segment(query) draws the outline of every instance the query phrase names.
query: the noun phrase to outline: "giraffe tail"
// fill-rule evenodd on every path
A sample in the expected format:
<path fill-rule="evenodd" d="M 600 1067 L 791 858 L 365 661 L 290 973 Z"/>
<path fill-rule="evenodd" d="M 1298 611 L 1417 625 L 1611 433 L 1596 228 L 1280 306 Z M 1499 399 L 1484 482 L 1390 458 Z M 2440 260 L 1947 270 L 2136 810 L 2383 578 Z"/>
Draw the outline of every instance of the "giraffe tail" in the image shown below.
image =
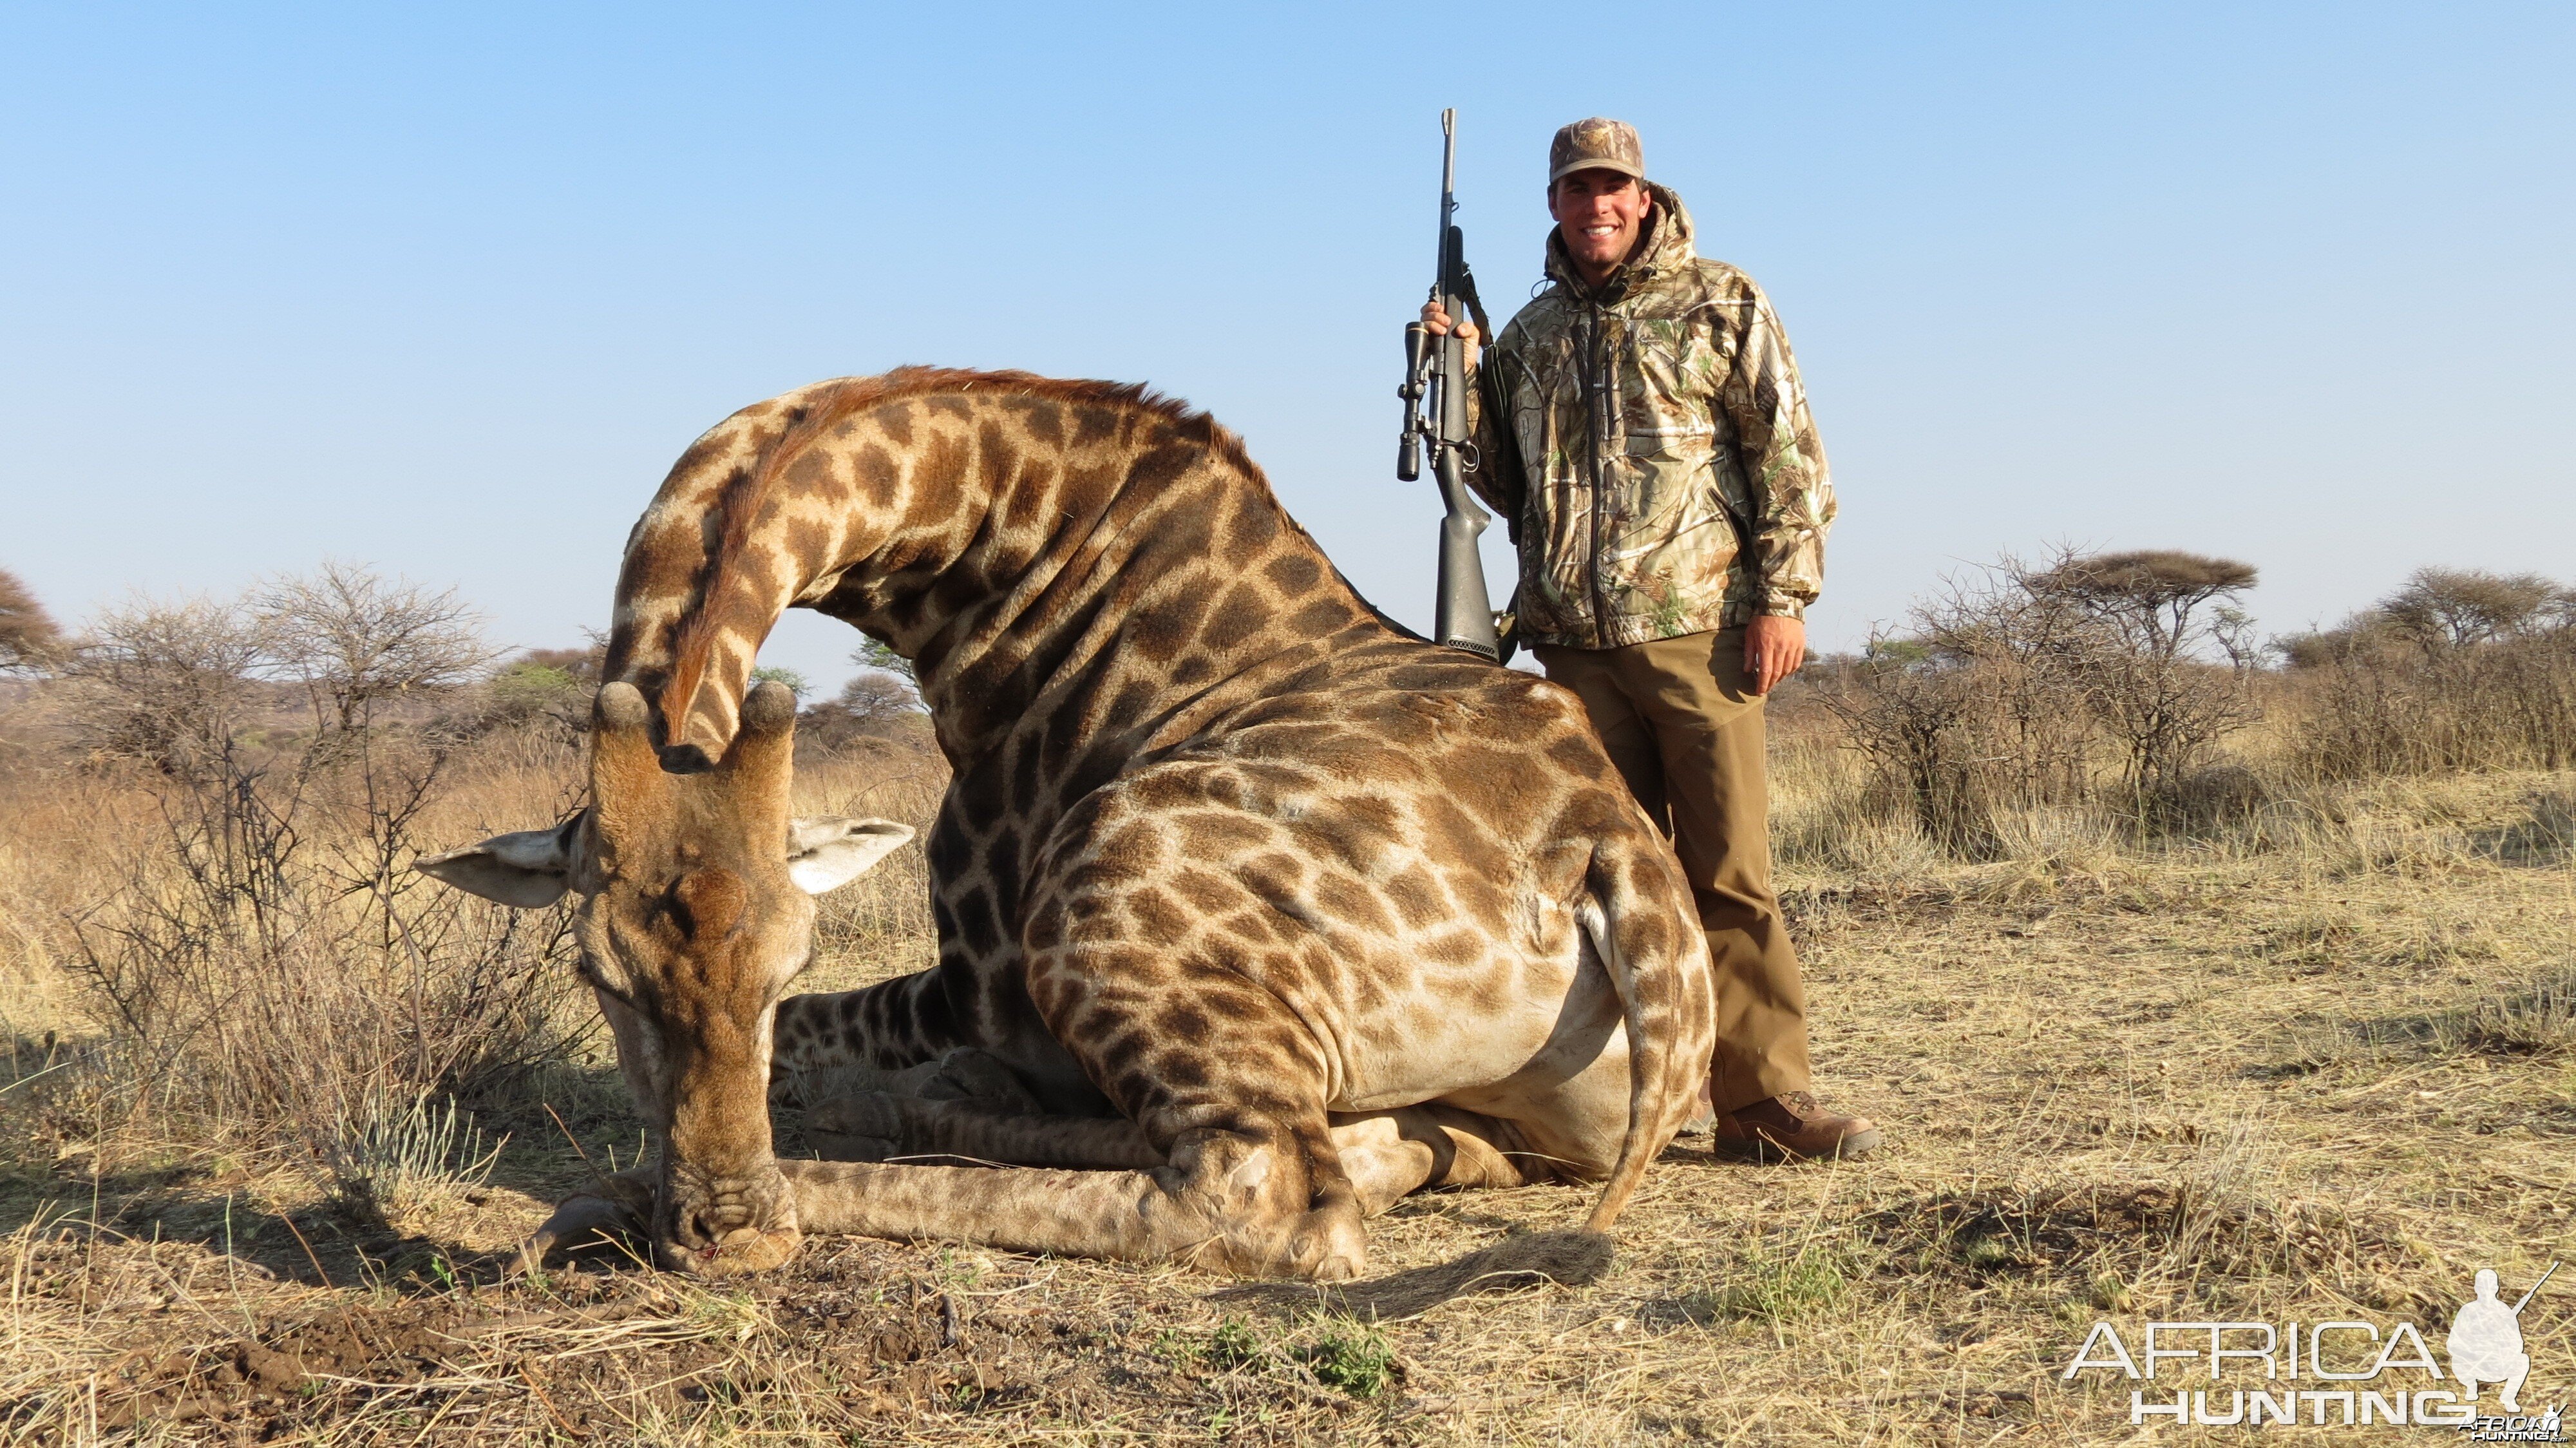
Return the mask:
<path fill-rule="evenodd" d="M 1618 1218 L 1649 1166 L 1673 1134 L 1706 1069 L 1707 1050 L 1691 1051 L 1686 1040 L 1689 951 L 1704 948 L 1696 931 L 1681 930 L 1677 911 L 1657 908 L 1653 894 L 1637 887 L 1660 862 L 1638 858 L 1635 850 L 1605 843 L 1595 851 L 1577 914 L 1621 1001 L 1627 1034 L 1631 1092 L 1627 1127 L 1616 1159 L 1585 1227 L 1605 1233 Z"/>

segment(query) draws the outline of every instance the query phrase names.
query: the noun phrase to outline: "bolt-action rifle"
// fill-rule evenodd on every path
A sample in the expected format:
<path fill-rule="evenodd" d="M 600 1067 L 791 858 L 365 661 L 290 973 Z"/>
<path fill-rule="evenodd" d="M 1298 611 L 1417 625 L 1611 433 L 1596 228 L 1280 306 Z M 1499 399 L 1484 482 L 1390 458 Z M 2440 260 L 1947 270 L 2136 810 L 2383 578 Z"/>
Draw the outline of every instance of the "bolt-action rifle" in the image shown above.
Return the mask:
<path fill-rule="evenodd" d="M 1426 445 L 1431 450 L 1433 472 L 1445 509 L 1440 531 L 1434 641 L 1501 663 L 1508 655 L 1498 636 L 1477 540 L 1490 521 L 1462 480 L 1474 447 L 1469 434 L 1466 354 L 1456 327 L 1470 316 L 1488 341 L 1493 334 L 1463 255 L 1463 234 L 1454 220 L 1455 111 L 1443 111 L 1444 158 L 1440 200 L 1438 270 L 1430 293 L 1453 321 L 1449 333 L 1433 338 L 1419 321 L 1405 326 L 1406 376 L 1399 392 L 1405 407 L 1397 473 L 1402 481 L 1419 478 Z"/>

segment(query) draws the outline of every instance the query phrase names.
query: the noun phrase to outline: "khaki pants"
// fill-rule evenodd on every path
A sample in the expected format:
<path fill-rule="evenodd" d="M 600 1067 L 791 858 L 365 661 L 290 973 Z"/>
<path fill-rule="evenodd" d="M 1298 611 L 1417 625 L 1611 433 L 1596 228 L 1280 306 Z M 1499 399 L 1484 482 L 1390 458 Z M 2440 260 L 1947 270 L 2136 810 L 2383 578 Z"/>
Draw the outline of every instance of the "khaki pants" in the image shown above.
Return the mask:
<path fill-rule="evenodd" d="M 1737 628 L 1603 650 L 1537 646 L 1534 651 L 1550 679 L 1578 693 L 1610 757 L 1650 816 L 1667 830 L 1693 889 L 1715 968 L 1717 1016 L 1711 1087 L 1714 1107 L 1723 1114 L 1811 1084 L 1802 980 L 1798 963 L 1771 886 L 1762 697 L 1753 693 L 1743 663 L 1745 630 Z"/>

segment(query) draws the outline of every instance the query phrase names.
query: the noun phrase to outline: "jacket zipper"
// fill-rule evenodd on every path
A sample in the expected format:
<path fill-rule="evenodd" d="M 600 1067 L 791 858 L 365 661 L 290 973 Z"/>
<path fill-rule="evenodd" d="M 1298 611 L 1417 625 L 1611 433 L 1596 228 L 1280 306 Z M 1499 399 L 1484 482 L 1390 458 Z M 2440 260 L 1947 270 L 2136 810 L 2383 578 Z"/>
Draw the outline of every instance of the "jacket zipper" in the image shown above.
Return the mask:
<path fill-rule="evenodd" d="M 1590 546 L 1593 555 L 1588 567 L 1594 612 L 1592 622 L 1595 647 L 1608 647 L 1609 611 L 1603 577 L 1607 534 L 1604 509 L 1607 488 L 1604 440 L 1607 429 L 1607 399 L 1609 379 L 1604 375 L 1608 350 L 1603 336 L 1605 311 L 1596 298 L 1586 298 L 1590 310 L 1589 353 L 1584 362 L 1587 398 L 1587 427 L 1593 489 Z"/>
<path fill-rule="evenodd" d="M 1610 353 L 1604 342 L 1604 321 L 1608 311 L 1592 286 L 1577 286 L 1578 278 L 1567 278 L 1565 284 L 1581 296 L 1589 314 L 1590 328 L 1582 372 L 1587 396 L 1587 446 L 1593 490 L 1591 506 L 1588 573 L 1591 580 L 1592 630 L 1596 647 L 1608 647 L 1609 608 L 1603 582 L 1602 552 L 1605 533 L 1603 512 L 1606 483 L 1604 440 L 1608 425 L 1611 378 L 1607 375 Z M 1648 264 L 1623 280 L 1619 294 L 1622 300 L 1655 277 L 1658 269 Z"/>

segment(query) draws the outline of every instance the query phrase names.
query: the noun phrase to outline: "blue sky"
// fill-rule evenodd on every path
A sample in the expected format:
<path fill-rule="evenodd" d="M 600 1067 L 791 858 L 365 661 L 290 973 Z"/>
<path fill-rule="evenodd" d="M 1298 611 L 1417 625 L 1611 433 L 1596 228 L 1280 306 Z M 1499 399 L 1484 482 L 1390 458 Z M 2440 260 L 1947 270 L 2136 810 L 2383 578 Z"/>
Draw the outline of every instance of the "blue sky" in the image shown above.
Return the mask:
<path fill-rule="evenodd" d="M 2576 575 L 2575 9 L 2562 5 L 1890 6 L 1525 7 L 125 6 L 0 7 L 0 558 L 68 620 L 129 591 L 221 591 L 331 554 L 463 589 L 509 643 L 564 644 L 604 618 L 624 533 L 687 440 L 736 407 L 811 380 L 921 361 L 1152 381 L 1242 430 L 1284 498 L 1366 594 L 1417 626 L 1430 614 L 1434 497 L 1392 478 L 1399 329 L 1429 282 L 1440 106 L 1460 108 L 1462 221 L 1488 298 L 1518 299 L 1538 275 L 1543 147 L 1555 125 L 1597 112 L 1637 123 L 1653 170 L 1692 205 L 1707 253 L 1744 265 L 1773 295 L 1801 359 L 1844 503 L 1815 640 L 1849 648 L 1952 568 L 2052 542 L 2225 551 L 2263 568 L 2253 609 L 2275 631 L 2340 616 L 2426 563 Z M 853 635 L 796 614 L 768 657 L 836 682 Z"/>

